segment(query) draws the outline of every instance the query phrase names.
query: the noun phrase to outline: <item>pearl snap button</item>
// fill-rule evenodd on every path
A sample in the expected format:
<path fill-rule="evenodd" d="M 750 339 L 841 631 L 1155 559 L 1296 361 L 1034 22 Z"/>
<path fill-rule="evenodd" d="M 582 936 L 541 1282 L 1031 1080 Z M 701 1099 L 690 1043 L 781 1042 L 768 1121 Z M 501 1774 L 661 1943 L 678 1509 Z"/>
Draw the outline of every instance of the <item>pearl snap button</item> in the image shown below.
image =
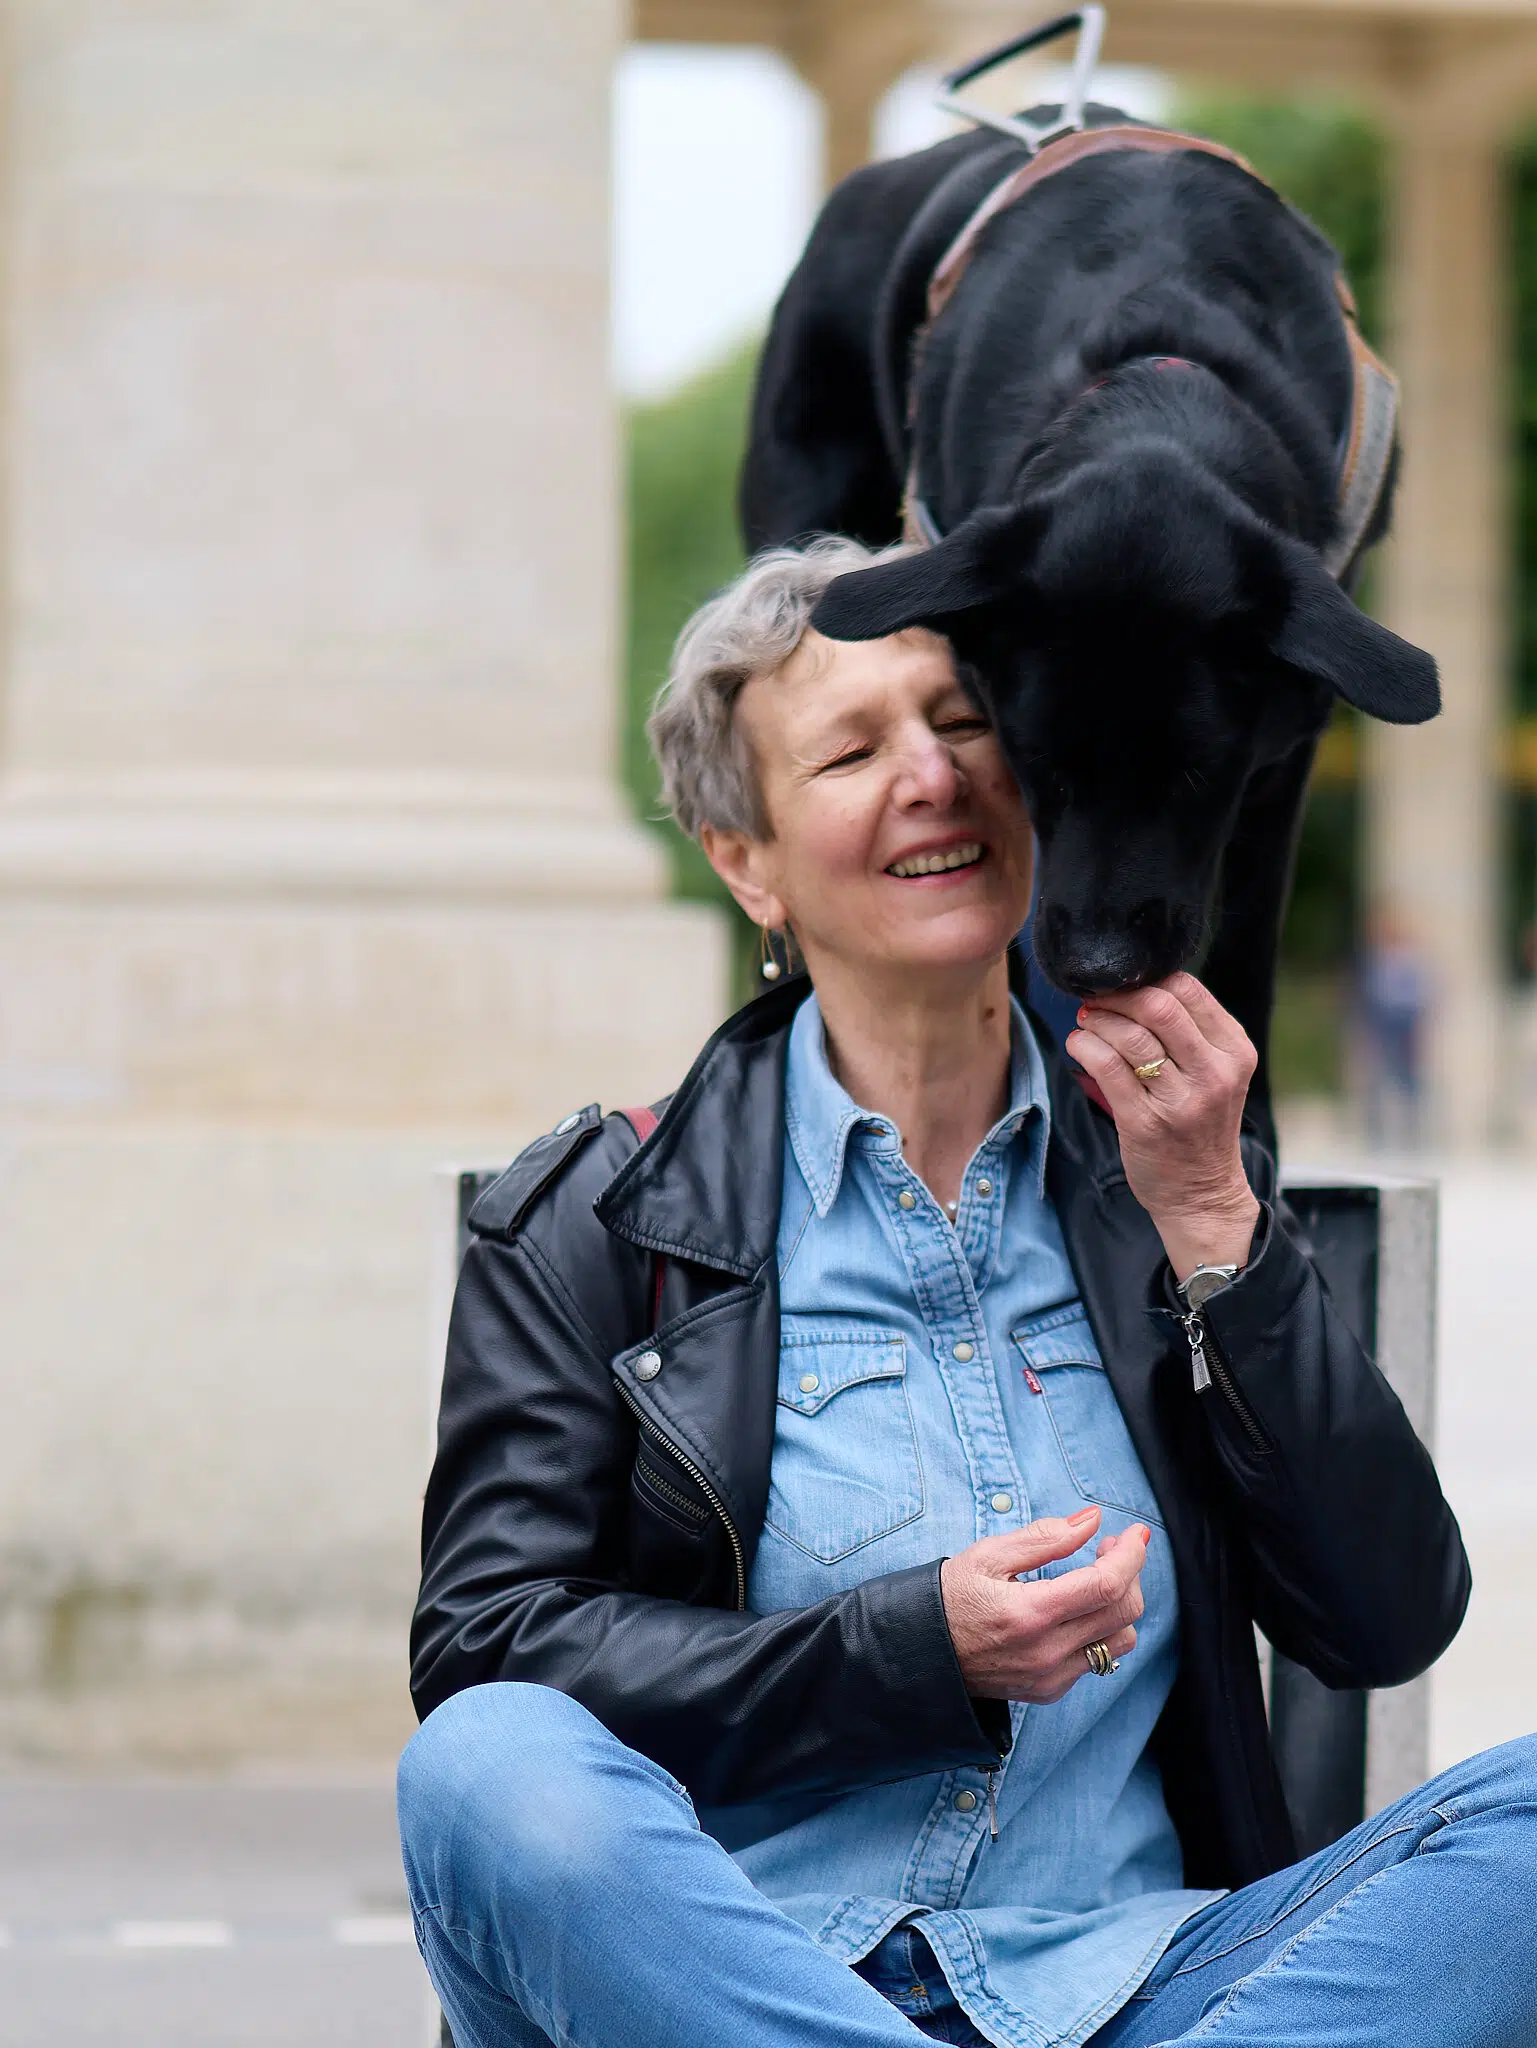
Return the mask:
<path fill-rule="evenodd" d="M 660 1354 L 654 1350 L 647 1350 L 638 1355 L 634 1363 L 634 1370 L 636 1378 L 642 1381 L 649 1381 L 655 1378 L 661 1370 L 662 1360 Z"/>
<path fill-rule="evenodd" d="M 1001 1491 L 992 1495 L 990 1505 L 994 1511 L 1001 1514 L 1009 1512 L 1013 1505 L 1011 1494 Z"/>
<path fill-rule="evenodd" d="M 981 1178 L 976 1185 L 976 1191 L 979 1197 L 988 1199 L 993 1191 L 993 1183 L 988 1178 Z"/>
<path fill-rule="evenodd" d="M 810 1393 L 817 1391 L 820 1383 L 818 1376 L 812 1373 L 808 1373 L 801 1376 L 798 1383 L 801 1392 Z"/>
<path fill-rule="evenodd" d="M 978 1804 L 978 1796 L 974 1791 L 964 1790 L 957 1794 L 954 1800 L 954 1806 L 959 1811 L 968 1813 L 974 1810 Z"/>
<path fill-rule="evenodd" d="M 916 1198 L 912 1192 L 904 1189 L 898 1195 L 899 1206 L 906 1211 L 912 1211 L 916 1205 Z"/>
<path fill-rule="evenodd" d="M 962 1363 L 969 1362 L 975 1356 L 973 1344 L 963 1340 L 953 1346 L 952 1355 L 955 1360 Z"/>

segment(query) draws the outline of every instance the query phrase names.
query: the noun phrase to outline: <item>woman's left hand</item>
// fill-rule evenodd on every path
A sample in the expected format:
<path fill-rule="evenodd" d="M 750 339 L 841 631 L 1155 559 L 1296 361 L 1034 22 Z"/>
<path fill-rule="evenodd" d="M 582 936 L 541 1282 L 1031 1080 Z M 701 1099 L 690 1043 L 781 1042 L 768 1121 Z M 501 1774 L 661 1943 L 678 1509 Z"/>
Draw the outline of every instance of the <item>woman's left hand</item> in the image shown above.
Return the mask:
<path fill-rule="evenodd" d="M 1200 1264 L 1245 1264 L 1260 1209 L 1243 1171 L 1239 1148 L 1240 1119 L 1258 1055 L 1243 1029 L 1192 975 L 1182 972 L 1145 988 L 1097 994 L 1082 1006 L 1065 1048 L 1099 1086 L 1115 1118 L 1128 1183 L 1159 1231 L 1177 1280 L 1184 1280 Z M 1133 1069 L 1157 1063 L 1157 1072 L 1139 1078 Z"/>

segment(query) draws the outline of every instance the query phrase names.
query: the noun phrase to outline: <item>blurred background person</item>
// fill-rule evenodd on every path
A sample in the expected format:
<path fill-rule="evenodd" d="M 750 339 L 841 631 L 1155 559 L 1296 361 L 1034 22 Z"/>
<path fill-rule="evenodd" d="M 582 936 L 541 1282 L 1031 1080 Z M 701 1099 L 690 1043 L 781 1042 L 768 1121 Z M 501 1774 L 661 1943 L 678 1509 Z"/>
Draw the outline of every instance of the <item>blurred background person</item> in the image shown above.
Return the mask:
<path fill-rule="evenodd" d="M 1388 906 L 1373 914 L 1361 958 L 1358 979 L 1358 1006 L 1363 1045 L 1364 1087 L 1368 1139 L 1375 1146 L 1397 1149 L 1417 1147 L 1423 1140 L 1423 1071 L 1426 1030 L 1432 997 L 1428 964 L 1406 921 Z"/>

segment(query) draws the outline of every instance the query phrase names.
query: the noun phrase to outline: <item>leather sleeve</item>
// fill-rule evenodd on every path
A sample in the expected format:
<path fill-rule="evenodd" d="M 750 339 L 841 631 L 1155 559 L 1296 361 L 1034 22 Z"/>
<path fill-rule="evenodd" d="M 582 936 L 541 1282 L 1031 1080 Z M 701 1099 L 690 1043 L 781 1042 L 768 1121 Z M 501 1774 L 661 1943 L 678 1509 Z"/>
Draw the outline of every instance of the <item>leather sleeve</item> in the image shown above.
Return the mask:
<path fill-rule="evenodd" d="M 705 1804 L 726 1804 L 809 1791 L 839 1791 L 961 1765 L 988 1766 L 1000 1755 L 967 1694 L 942 1611 L 938 1563 L 876 1578 L 807 1609 L 758 1616 L 630 1592 L 625 1585 L 625 1535 L 635 1427 L 610 1381 L 614 1331 L 593 1329 L 575 1294 L 593 1311 L 615 1298 L 617 1283 L 596 1224 L 586 1236 L 593 1267 L 568 1286 L 528 1236 L 473 1241 L 460 1276 L 451 1322 L 436 1459 L 425 1502 L 422 1588 L 412 1630 L 412 1695 L 421 1714 L 471 1684 L 510 1679 L 551 1685 L 579 1700 L 620 1739 L 669 1769 Z M 1006 1732 L 1006 1709 L 988 1719 Z"/>
<path fill-rule="evenodd" d="M 1301 1243 L 1299 1227 L 1262 1173 L 1262 1215 L 1249 1265 L 1236 1282 L 1208 1299 L 1204 1318 L 1234 1389 L 1229 1397 L 1218 1384 L 1197 1398 L 1222 1477 L 1228 1521 L 1250 1562 L 1253 1616 L 1274 1646 L 1331 1686 L 1375 1688 L 1405 1683 L 1425 1670 L 1453 1640 L 1466 1609 L 1472 1581 L 1458 1525 L 1442 1493 L 1434 1466 L 1391 1388 L 1346 1327 Z"/>

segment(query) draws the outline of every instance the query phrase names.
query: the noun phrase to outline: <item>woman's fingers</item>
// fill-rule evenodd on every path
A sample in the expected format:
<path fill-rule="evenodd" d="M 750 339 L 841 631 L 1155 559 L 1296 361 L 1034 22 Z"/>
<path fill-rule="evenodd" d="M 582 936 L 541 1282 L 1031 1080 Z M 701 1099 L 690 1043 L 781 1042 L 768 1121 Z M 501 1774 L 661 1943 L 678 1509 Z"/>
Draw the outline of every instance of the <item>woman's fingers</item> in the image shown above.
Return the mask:
<path fill-rule="evenodd" d="M 1087 1012 L 1089 1021 L 1080 1028 L 1097 1038 L 1117 1053 L 1134 1074 L 1137 1067 L 1146 1063 L 1166 1062 L 1161 1071 L 1147 1080 L 1149 1086 L 1155 1079 L 1166 1092 L 1186 1071 L 1171 1046 L 1162 1041 L 1145 1025 L 1125 1015 L 1105 1010 Z"/>
<path fill-rule="evenodd" d="M 1094 1675 L 1082 1646 L 1065 1655 L 1042 1688 L 1036 1700 L 1036 1704 L 1053 1704 L 1060 1700 L 1079 1682 Z M 1136 1647 L 1137 1635 L 1135 1628 L 1127 1626 L 1097 1640 L 1103 1640 L 1112 1660 L 1117 1662 L 1129 1656 Z"/>
<path fill-rule="evenodd" d="M 1193 974 L 1182 971 L 1168 978 L 1160 985 L 1183 1006 L 1204 1038 L 1219 1049 L 1240 1058 L 1254 1056 L 1254 1047 L 1243 1027 Z"/>
<path fill-rule="evenodd" d="M 1057 1699 L 1089 1668 L 1083 1652 L 1093 1642 L 1122 1643 L 1128 1650 L 1136 1637 L 1125 1638 L 1144 1610 L 1139 1577 L 1151 1531 L 1139 1523 L 1099 1543 L 1094 1562 L 1049 1578 L 1021 1583 L 1011 1577 L 1049 1546 L 1060 1558 L 1092 1540 L 1100 1516 L 1096 1510 L 982 1541 L 945 1560 L 941 1568 L 942 1599 L 956 1653 L 970 1689 L 982 1695 L 1045 1703 Z"/>
<path fill-rule="evenodd" d="M 961 1555 L 972 1560 L 977 1570 L 989 1576 L 1007 1580 L 1072 1555 L 1091 1541 L 1100 1523 L 1100 1509 L 1090 1506 L 1072 1517 L 1042 1518 L 1022 1528 L 979 1540 Z"/>
<path fill-rule="evenodd" d="M 1095 1562 L 1030 1587 L 1038 1611 L 1046 1625 L 1071 1627 L 1085 1618 L 1115 1610 L 1135 1586 L 1146 1559 L 1150 1531 L 1140 1523 L 1124 1531 L 1096 1558 Z"/>
<path fill-rule="evenodd" d="M 1219 1048 L 1207 1038 L 1188 1006 L 1166 986 L 1154 985 L 1145 988 L 1112 992 L 1094 998 L 1079 1012 L 1083 1028 L 1104 1032 L 1120 1050 L 1127 1044 L 1148 1045 L 1152 1050 L 1140 1051 L 1128 1063 L 1135 1065 L 1166 1053 L 1186 1074 L 1196 1078 L 1206 1071 Z"/>
<path fill-rule="evenodd" d="M 1120 1132 L 1125 1133 L 1129 1121 L 1148 1116 L 1150 1111 L 1148 1086 L 1134 1076 L 1131 1066 L 1120 1053 L 1101 1036 L 1085 1028 L 1079 1028 L 1068 1034 L 1065 1050 L 1101 1088 Z"/>

